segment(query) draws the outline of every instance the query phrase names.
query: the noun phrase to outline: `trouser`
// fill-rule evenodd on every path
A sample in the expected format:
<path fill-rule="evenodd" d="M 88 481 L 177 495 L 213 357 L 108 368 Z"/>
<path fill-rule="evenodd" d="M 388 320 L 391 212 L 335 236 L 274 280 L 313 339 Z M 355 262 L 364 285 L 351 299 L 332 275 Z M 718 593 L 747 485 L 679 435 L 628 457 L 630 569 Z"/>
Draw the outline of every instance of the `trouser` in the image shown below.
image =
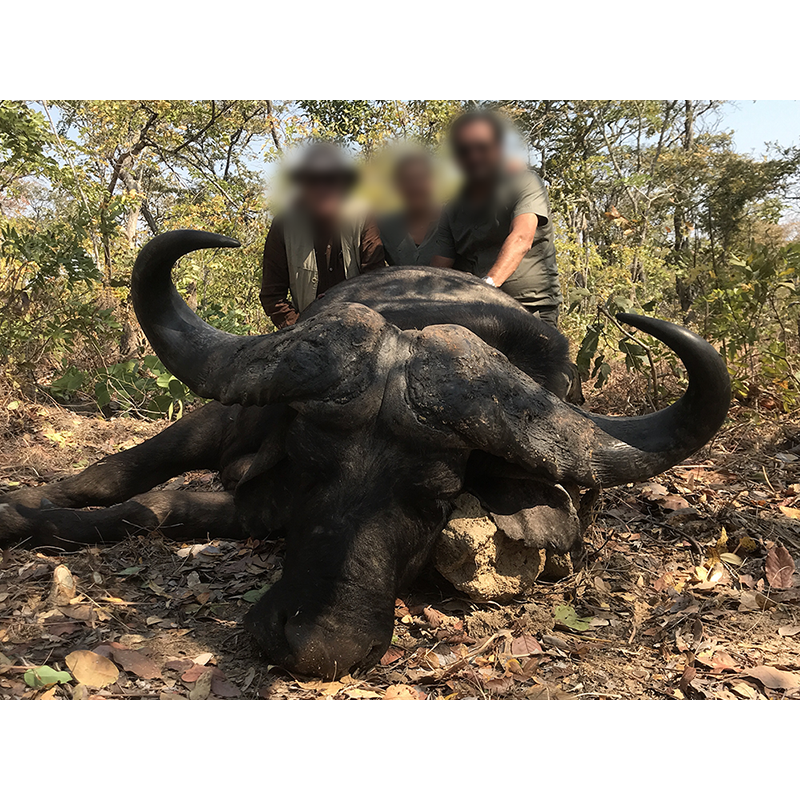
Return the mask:
<path fill-rule="evenodd" d="M 557 329 L 558 329 L 559 305 L 549 306 L 544 306 L 536 304 L 530 304 L 522 303 L 523 307 L 539 319 Z"/>

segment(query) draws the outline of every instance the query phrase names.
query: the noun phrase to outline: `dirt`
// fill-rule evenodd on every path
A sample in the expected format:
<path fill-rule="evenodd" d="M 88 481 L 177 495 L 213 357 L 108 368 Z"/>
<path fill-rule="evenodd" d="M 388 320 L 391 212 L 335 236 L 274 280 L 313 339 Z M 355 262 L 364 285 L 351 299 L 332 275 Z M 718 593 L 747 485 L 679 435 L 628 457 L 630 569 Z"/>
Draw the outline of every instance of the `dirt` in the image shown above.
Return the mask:
<path fill-rule="evenodd" d="M 368 673 L 333 682 L 309 680 L 268 665 L 239 624 L 259 592 L 279 577 L 282 559 L 281 543 L 210 541 L 187 545 L 173 543 L 157 532 L 139 535 L 115 546 L 90 548 L 74 555 L 52 557 L 17 547 L 5 552 L 0 565 L 0 697 L 36 699 L 182 699 L 186 698 L 443 699 L 490 698 L 568 699 L 667 698 L 781 699 L 800 696 L 800 582 L 793 570 L 800 551 L 800 423 L 738 406 L 718 438 L 690 461 L 650 481 L 603 492 L 587 537 L 588 560 L 583 569 L 557 582 L 536 582 L 526 597 L 477 603 L 443 582 L 397 600 L 394 642 L 380 664 Z M 0 491 L 50 480 L 152 436 L 164 423 L 100 418 L 26 403 L 11 411 L 0 446 Z M 120 677 L 100 689 L 69 681 L 33 687 L 32 671 L 44 665 L 66 672 L 67 655 L 86 650 L 116 663 Z M 204 492 L 218 488 L 216 475 L 200 471 L 173 479 L 170 487 Z M 603 410 L 632 413 L 623 403 Z M 774 564 L 784 564 L 784 574 L 776 576 Z"/>

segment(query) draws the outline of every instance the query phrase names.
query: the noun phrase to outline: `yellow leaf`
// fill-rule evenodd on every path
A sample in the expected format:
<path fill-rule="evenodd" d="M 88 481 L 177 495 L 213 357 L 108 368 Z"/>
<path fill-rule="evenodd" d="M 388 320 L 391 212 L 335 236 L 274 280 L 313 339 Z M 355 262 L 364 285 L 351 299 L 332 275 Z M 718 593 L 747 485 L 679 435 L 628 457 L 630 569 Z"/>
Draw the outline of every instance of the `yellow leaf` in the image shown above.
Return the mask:
<path fill-rule="evenodd" d="M 709 570 L 707 580 L 710 583 L 715 583 L 721 580 L 721 578 L 725 575 L 725 571 L 720 562 L 718 562 Z"/>
<path fill-rule="evenodd" d="M 109 659 L 87 650 L 80 650 L 71 652 L 65 659 L 66 663 L 76 680 L 85 685 L 94 688 L 102 688 L 116 681 L 119 675 L 118 669 Z"/>
<path fill-rule="evenodd" d="M 722 529 L 716 545 L 720 552 L 722 552 L 726 549 L 728 540 L 726 529 L 723 527 Z"/>
<path fill-rule="evenodd" d="M 746 553 L 751 553 L 755 552 L 758 548 L 758 543 L 753 539 L 745 534 L 740 540 L 739 545 L 737 549 L 740 549 Z"/>
<path fill-rule="evenodd" d="M 347 690 L 346 694 L 350 699 L 379 699 L 383 696 L 379 693 L 374 691 L 358 689 Z"/>
<path fill-rule="evenodd" d="M 324 696 L 330 696 L 334 695 L 344 688 L 343 683 L 338 681 L 327 682 L 323 681 L 317 681 L 303 682 L 298 680 L 297 682 L 300 687 L 307 690 L 320 692 Z"/>
<path fill-rule="evenodd" d="M 212 669 L 207 669 L 198 678 L 189 694 L 189 700 L 204 700 L 208 699 L 211 693 L 211 686 L 214 674 Z"/>

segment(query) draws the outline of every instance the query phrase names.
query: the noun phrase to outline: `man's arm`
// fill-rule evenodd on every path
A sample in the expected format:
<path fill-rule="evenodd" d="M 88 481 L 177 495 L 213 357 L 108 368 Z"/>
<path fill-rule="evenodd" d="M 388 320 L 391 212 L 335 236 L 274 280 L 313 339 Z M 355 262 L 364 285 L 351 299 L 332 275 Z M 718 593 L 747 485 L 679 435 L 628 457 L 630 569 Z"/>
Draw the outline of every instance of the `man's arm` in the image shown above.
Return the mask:
<path fill-rule="evenodd" d="M 374 217 L 370 215 L 366 219 L 362 232 L 360 244 L 360 251 L 361 273 L 368 272 L 386 265 L 386 261 L 384 248 L 377 223 Z"/>
<path fill-rule="evenodd" d="M 276 328 L 281 329 L 293 324 L 297 321 L 299 314 L 288 298 L 290 283 L 282 222 L 276 219 L 272 224 L 265 243 L 262 265 L 262 283 L 259 297 L 262 306 Z"/>
<path fill-rule="evenodd" d="M 436 237 L 436 253 L 431 260 L 430 266 L 444 268 L 453 268 L 457 254 L 455 242 L 447 213 L 444 211 L 441 216 L 437 230 Z"/>
<path fill-rule="evenodd" d="M 495 262 L 485 277 L 491 278 L 495 286 L 499 287 L 513 274 L 532 245 L 538 224 L 538 216 L 534 213 L 524 213 L 514 217 L 509 234 L 505 240 Z"/>
<path fill-rule="evenodd" d="M 512 179 L 516 189 L 516 199 L 513 210 L 511 227 L 497 258 L 486 276 L 498 287 L 511 277 L 532 245 L 539 224 L 546 225 L 550 215 L 549 201 L 545 184 L 537 174 L 527 169 L 520 170 L 515 168 L 512 173 Z"/>

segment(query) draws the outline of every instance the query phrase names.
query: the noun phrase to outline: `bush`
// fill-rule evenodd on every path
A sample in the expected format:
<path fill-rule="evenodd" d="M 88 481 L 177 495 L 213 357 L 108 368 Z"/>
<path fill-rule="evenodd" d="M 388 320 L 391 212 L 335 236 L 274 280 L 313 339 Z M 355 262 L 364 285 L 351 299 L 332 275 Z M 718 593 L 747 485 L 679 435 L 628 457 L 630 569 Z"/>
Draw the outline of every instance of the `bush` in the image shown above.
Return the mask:
<path fill-rule="evenodd" d="M 107 414 L 113 411 L 145 418 L 154 419 L 164 416 L 170 419 L 182 417 L 186 403 L 198 398 L 180 381 L 168 371 L 155 355 L 147 355 L 141 361 L 131 360 L 115 364 L 92 373 L 80 370 L 71 366 L 49 386 L 50 393 L 56 400 L 69 401 L 81 392 L 90 392 L 100 410 Z"/>

